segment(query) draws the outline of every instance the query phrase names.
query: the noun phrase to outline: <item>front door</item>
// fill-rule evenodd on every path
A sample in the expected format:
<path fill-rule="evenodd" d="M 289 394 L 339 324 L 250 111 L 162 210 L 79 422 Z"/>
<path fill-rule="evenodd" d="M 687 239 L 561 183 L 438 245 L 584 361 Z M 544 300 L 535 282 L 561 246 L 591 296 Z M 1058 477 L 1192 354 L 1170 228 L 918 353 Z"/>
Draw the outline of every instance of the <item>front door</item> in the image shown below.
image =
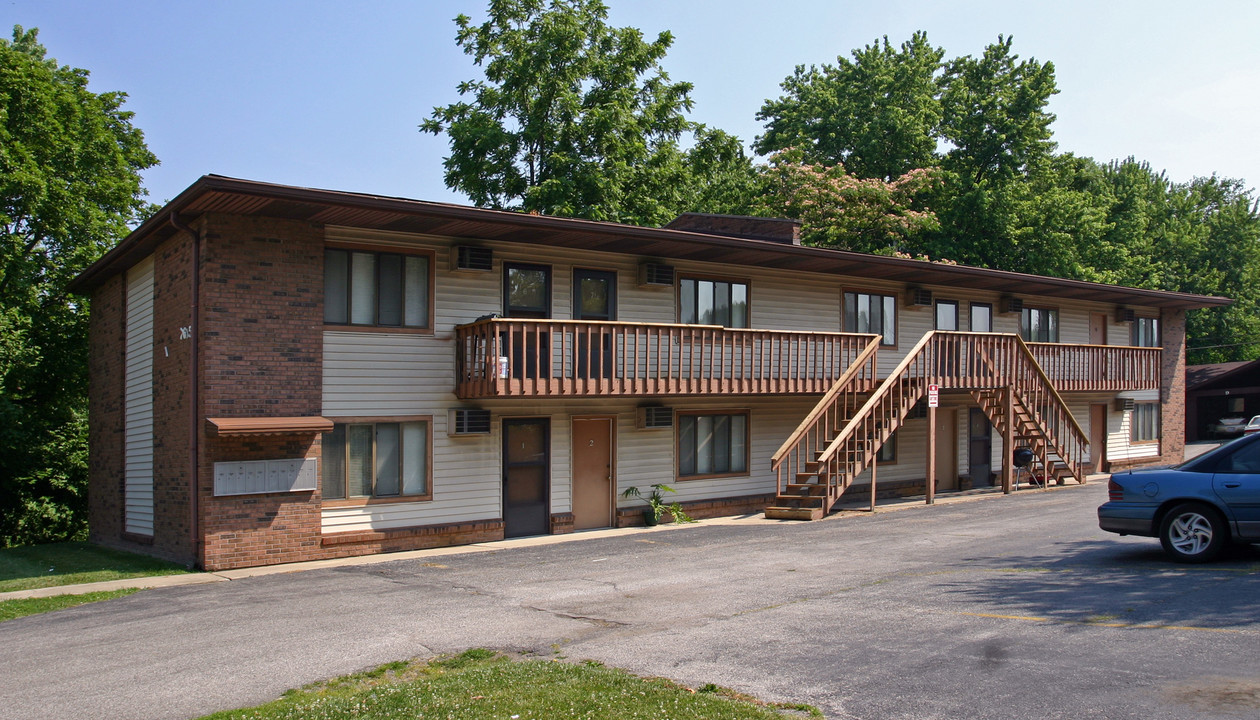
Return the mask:
<path fill-rule="evenodd" d="M 1091 404 L 1090 409 L 1090 426 L 1089 435 L 1090 445 L 1089 452 L 1094 473 L 1106 472 L 1106 458 L 1107 422 L 1108 406 L 1104 404 Z"/>
<path fill-rule="evenodd" d="M 969 415 L 969 473 L 973 486 L 987 486 L 991 484 L 992 469 L 992 426 L 984 411 L 979 408 L 971 408 Z"/>
<path fill-rule="evenodd" d="M 957 413 L 955 409 L 939 408 L 937 412 L 936 455 L 936 477 L 937 489 L 941 491 L 958 490 L 957 455 Z"/>
<path fill-rule="evenodd" d="M 550 474 L 549 451 L 549 420 L 545 418 L 503 419 L 503 512 L 505 537 L 515 537 L 546 534 L 549 530 L 549 494 Z"/>
<path fill-rule="evenodd" d="M 572 481 L 574 525 L 576 530 L 610 527 L 612 523 L 614 479 L 612 453 L 613 419 L 606 417 L 596 418 L 574 418 L 572 422 L 572 434 L 573 452 Z"/>

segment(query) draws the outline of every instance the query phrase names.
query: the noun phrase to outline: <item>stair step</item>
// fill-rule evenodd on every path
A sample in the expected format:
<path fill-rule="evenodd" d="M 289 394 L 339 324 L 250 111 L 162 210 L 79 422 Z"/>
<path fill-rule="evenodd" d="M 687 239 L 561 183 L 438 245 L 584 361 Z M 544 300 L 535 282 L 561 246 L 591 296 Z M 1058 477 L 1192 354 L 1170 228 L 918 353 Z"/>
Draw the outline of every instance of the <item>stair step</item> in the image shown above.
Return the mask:
<path fill-rule="evenodd" d="M 784 495 L 791 496 L 821 496 L 826 494 L 827 488 L 826 484 L 816 483 L 791 483 L 787 485 Z"/>
<path fill-rule="evenodd" d="M 779 506 L 772 506 L 765 509 L 765 518 L 770 519 L 801 520 L 808 521 L 820 520 L 824 515 L 822 507 L 814 508 L 795 508 Z"/>

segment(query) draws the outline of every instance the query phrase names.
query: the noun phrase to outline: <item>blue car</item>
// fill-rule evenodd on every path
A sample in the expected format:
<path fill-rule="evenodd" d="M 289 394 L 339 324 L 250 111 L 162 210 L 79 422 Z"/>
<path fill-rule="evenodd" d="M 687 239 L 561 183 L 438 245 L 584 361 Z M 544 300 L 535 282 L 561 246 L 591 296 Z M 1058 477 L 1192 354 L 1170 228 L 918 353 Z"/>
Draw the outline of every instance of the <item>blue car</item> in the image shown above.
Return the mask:
<path fill-rule="evenodd" d="M 1175 467 L 1113 473 L 1108 482 L 1109 501 L 1098 508 L 1100 529 L 1124 535 L 1159 537 L 1165 551 L 1173 560 L 1190 563 L 1207 562 L 1214 558 L 1230 543 L 1260 543 L 1260 437 L 1260 433 L 1240 438 Z"/>

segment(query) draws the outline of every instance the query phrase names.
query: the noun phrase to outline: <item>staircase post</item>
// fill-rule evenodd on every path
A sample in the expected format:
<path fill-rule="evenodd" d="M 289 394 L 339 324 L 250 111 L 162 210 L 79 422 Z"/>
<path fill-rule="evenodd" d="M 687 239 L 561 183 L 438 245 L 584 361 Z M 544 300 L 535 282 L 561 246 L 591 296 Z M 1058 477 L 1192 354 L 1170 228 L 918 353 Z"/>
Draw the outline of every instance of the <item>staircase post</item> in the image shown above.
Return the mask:
<path fill-rule="evenodd" d="M 870 500 L 870 511 L 873 513 L 876 507 L 876 486 L 877 474 L 878 458 L 872 458 L 870 469 L 871 469 L 871 476 L 870 485 L 871 489 Z"/>
<path fill-rule="evenodd" d="M 936 484 L 936 418 L 937 408 L 929 404 L 927 411 L 927 456 L 926 479 L 926 504 L 934 504 L 934 500 Z"/>
<path fill-rule="evenodd" d="M 1004 494 L 1011 494 L 1014 476 L 1013 458 L 1014 442 L 1014 391 L 1013 386 L 1006 386 L 1001 393 L 1003 405 L 1002 409 L 1004 420 L 1002 431 L 1003 445 L 1002 474 L 1002 488 Z"/>

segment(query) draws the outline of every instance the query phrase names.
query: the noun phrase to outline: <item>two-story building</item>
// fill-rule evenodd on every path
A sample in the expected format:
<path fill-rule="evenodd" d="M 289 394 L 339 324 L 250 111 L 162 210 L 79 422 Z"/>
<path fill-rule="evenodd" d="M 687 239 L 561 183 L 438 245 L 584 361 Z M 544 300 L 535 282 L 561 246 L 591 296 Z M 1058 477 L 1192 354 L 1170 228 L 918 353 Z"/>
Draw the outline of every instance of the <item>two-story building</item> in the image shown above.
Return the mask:
<path fill-rule="evenodd" d="M 645 228 L 205 176 L 179 195 L 74 281 L 71 290 L 91 297 L 91 538 L 214 570 L 642 523 L 641 502 L 620 497 L 625 488 L 667 483 L 690 514 L 701 517 L 757 511 L 784 518 L 821 518 L 837 501 L 892 492 L 935 493 L 988 484 L 1011 488 L 1013 448 L 1032 449 L 1036 475 L 1082 482 L 1087 471 L 1180 458 L 1183 448 L 1185 311 L 1227 304 L 1227 300 L 800 246 L 792 221 L 687 214 L 665 228 Z"/>

